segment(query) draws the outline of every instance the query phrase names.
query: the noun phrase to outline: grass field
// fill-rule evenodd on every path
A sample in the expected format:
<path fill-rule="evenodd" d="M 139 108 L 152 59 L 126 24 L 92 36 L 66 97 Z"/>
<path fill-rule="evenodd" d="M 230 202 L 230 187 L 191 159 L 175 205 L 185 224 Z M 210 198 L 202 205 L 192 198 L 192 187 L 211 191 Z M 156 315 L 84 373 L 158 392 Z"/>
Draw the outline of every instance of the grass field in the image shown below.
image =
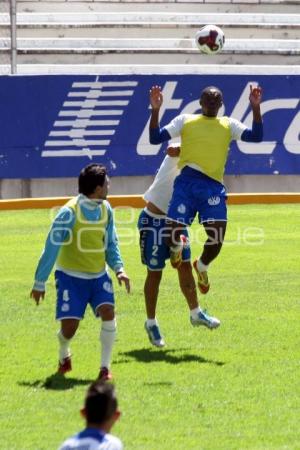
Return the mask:
<path fill-rule="evenodd" d="M 116 285 L 118 332 L 112 368 L 117 387 L 122 418 L 113 431 L 122 439 L 127 449 L 163 450 L 196 449 L 202 450 L 267 449 L 300 449 L 300 330 L 299 326 L 300 294 L 300 205 L 230 206 L 227 241 L 220 256 L 210 270 L 211 292 L 200 301 L 223 322 L 218 330 L 197 329 L 190 327 L 187 307 L 179 291 L 176 272 L 169 267 L 165 271 L 160 293 L 158 317 L 168 346 L 163 351 L 150 346 L 143 328 L 145 318 L 143 298 L 143 283 L 145 268 L 140 265 L 138 245 L 128 245 L 135 233 L 136 210 L 133 215 L 127 210 L 117 212 L 123 258 L 132 282 L 132 292 L 129 296 Z M 55 293 L 52 275 L 49 282 L 45 301 L 38 308 L 29 297 L 35 269 L 49 225 L 49 210 L 0 212 L 1 308 L 0 427 L 0 450 L 55 450 L 63 440 L 83 427 L 79 412 L 87 385 L 96 377 L 99 367 L 99 324 L 89 310 L 72 345 L 74 369 L 64 382 L 51 378 L 57 367 L 57 348 L 56 333 L 58 326 L 54 319 Z M 200 225 L 194 224 L 191 235 L 199 241 L 192 243 L 193 257 L 200 253 Z"/>

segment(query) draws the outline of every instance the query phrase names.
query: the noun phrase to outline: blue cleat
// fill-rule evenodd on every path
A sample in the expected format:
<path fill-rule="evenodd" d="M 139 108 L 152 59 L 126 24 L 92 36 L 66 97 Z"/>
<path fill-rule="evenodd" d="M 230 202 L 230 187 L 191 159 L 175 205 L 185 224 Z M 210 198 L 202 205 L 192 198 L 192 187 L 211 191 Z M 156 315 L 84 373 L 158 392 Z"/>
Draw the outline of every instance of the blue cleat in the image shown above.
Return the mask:
<path fill-rule="evenodd" d="M 165 345 L 165 343 L 163 338 L 161 335 L 158 325 L 147 326 L 147 321 L 146 321 L 144 326 L 146 331 L 148 335 L 149 340 L 151 344 L 157 347 L 164 347 Z"/>

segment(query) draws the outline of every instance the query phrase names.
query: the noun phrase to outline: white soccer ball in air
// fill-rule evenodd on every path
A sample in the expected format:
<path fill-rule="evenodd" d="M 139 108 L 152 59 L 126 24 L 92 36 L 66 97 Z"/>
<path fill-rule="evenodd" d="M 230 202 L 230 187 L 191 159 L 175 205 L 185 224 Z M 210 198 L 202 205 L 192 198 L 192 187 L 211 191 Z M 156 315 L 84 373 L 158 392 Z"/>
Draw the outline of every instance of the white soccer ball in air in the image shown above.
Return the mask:
<path fill-rule="evenodd" d="M 224 46 L 225 38 L 223 31 L 218 27 L 214 25 L 206 25 L 197 31 L 195 38 L 196 44 L 199 49 L 202 53 L 209 54 L 216 54 L 220 52 Z"/>

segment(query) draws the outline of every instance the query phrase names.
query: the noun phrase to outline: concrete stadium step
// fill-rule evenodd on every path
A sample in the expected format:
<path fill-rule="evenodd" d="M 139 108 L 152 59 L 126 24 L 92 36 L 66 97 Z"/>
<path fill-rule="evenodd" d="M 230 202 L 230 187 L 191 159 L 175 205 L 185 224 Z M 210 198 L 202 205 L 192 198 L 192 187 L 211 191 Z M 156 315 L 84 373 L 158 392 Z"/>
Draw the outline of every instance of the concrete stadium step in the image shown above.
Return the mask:
<path fill-rule="evenodd" d="M 200 54 L 191 39 L 155 39 L 130 39 L 126 40 L 120 39 L 118 43 L 114 40 L 94 39 L 59 39 L 55 40 L 51 39 L 36 40 L 32 39 L 19 39 L 18 44 L 18 64 L 46 64 L 72 64 L 76 63 L 89 64 L 152 64 L 156 65 L 163 64 L 272 64 L 288 64 L 292 65 L 300 63 L 300 41 L 258 39 L 254 40 L 228 40 L 222 52 L 218 55 L 210 56 Z M 0 39 L 0 54 L 9 52 L 9 39 Z"/>
<path fill-rule="evenodd" d="M 46 0 L 42 1 L 26 0 L 19 0 L 17 4 L 18 12 L 67 12 L 71 11 L 82 12 L 89 12 L 93 11 L 104 12 L 154 11 L 177 12 L 238 12 L 258 12 L 297 13 L 300 3 L 296 0 L 232 0 L 190 0 L 185 1 L 175 0 L 156 0 L 146 1 L 141 0 L 137 1 L 131 0 L 124 1 L 116 0 L 101 0 L 87 1 L 83 0 L 75 1 L 62 1 Z"/>
<path fill-rule="evenodd" d="M 36 39 L 30 38 L 18 38 L 17 44 L 19 54 L 26 53 L 80 53 L 85 54 L 98 52 L 129 53 L 159 53 L 163 52 L 178 53 L 195 53 L 200 54 L 193 39 L 163 39 L 159 38 L 155 39 L 109 39 L 87 38 L 83 39 L 71 38 L 61 38 L 57 39 L 47 38 Z M 228 39 L 225 44 L 222 50 L 222 54 L 236 54 L 261 53 L 275 54 L 300 55 L 300 40 L 276 39 Z M 10 40 L 6 38 L 0 38 L 0 51 L 9 50 L 10 46 Z"/>
<path fill-rule="evenodd" d="M 193 38 L 197 30 L 201 26 L 185 27 L 181 26 L 177 28 L 175 23 L 173 28 L 157 28 L 153 26 L 149 27 L 145 26 L 141 27 L 137 26 L 126 27 L 114 26 L 81 27 L 59 28 L 41 28 L 33 30 L 29 28 L 18 29 L 18 37 L 23 38 L 29 38 L 34 36 L 36 38 L 73 38 L 77 37 L 104 38 L 115 38 L 119 37 L 134 38 L 138 37 L 142 39 L 149 38 L 176 38 L 180 39 L 185 38 Z M 254 38 L 285 39 L 300 39 L 300 28 L 285 26 L 271 28 L 263 27 L 246 27 L 237 25 L 233 27 L 225 25 L 221 27 L 225 34 L 225 38 L 246 38 L 250 39 Z M 9 36 L 9 30 L 7 30 L 7 36 Z"/>
<path fill-rule="evenodd" d="M 215 23 L 221 26 L 228 37 L 256 38 L 295 39 L 300 38 L 300 14 L 222 14 L 200 13 L 196 14 L 188 13 L 148 13 L 133 12 L 129 13 L 77 13 L 67 14 L 63 13 L 31 14 L 18 14 L 18 37 L 25 37 L 81 37 L 114 37 L 122 32 L 127 38 L 134 37 L 146 38 L 155 37 L 183 38 L 193 37 L 195 30 L 204 24 Z M 9 15 L 0 13 L 0 28 L 7 29 L 9 22 Z"/>
<path fill-rule="evenodd" d="M 144 12 L 135 11 L 126 13 L 115 13 L 111 12 L 91 13 L 18 13 L 17 18 L 18 27 L 30 27 L 34 28 L 45 27 L 71 27 L 94 26 L 104 25 L 108 26 L 117 25 L 132 26 L 143 25 L 162 27 L 168 26 L 172 28 L 174 26 L 196 26 L 213 23 L 221 26 L 223 25 L 275 27 L 286 26 L 300 28 L 300 13 L 296 14 L 260 13 L 198 13 L 188 13 Z M 9 24 L 9 14 L 0 14 L 0 25 L 4 26 Z"/>

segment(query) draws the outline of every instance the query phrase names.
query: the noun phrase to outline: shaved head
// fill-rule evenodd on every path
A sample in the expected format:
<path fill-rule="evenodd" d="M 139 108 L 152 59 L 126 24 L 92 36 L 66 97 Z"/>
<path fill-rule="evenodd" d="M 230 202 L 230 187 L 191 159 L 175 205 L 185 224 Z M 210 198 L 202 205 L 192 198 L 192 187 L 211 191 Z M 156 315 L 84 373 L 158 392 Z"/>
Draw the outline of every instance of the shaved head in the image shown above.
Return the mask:
<path fill-rule="evenodd" d="M 203 115 L 210 117 L 216 117 L 221 106 L 222 106 L 223 102 L 223 96 L 221 90 L 214 86 L 207 86 L 201 93 L 200 100 L 200 104 L 202 108 L 202 111 Z"/>
<path fill-rule="evenodd" d="M 214 86 L 209 86 L 205 88 L 204 88 L 202 92 L 201 91 L 200 99 L 205 95 L 220 96 L 223 100 L 223 96 L 222 93 L 220 89 Z"/>

